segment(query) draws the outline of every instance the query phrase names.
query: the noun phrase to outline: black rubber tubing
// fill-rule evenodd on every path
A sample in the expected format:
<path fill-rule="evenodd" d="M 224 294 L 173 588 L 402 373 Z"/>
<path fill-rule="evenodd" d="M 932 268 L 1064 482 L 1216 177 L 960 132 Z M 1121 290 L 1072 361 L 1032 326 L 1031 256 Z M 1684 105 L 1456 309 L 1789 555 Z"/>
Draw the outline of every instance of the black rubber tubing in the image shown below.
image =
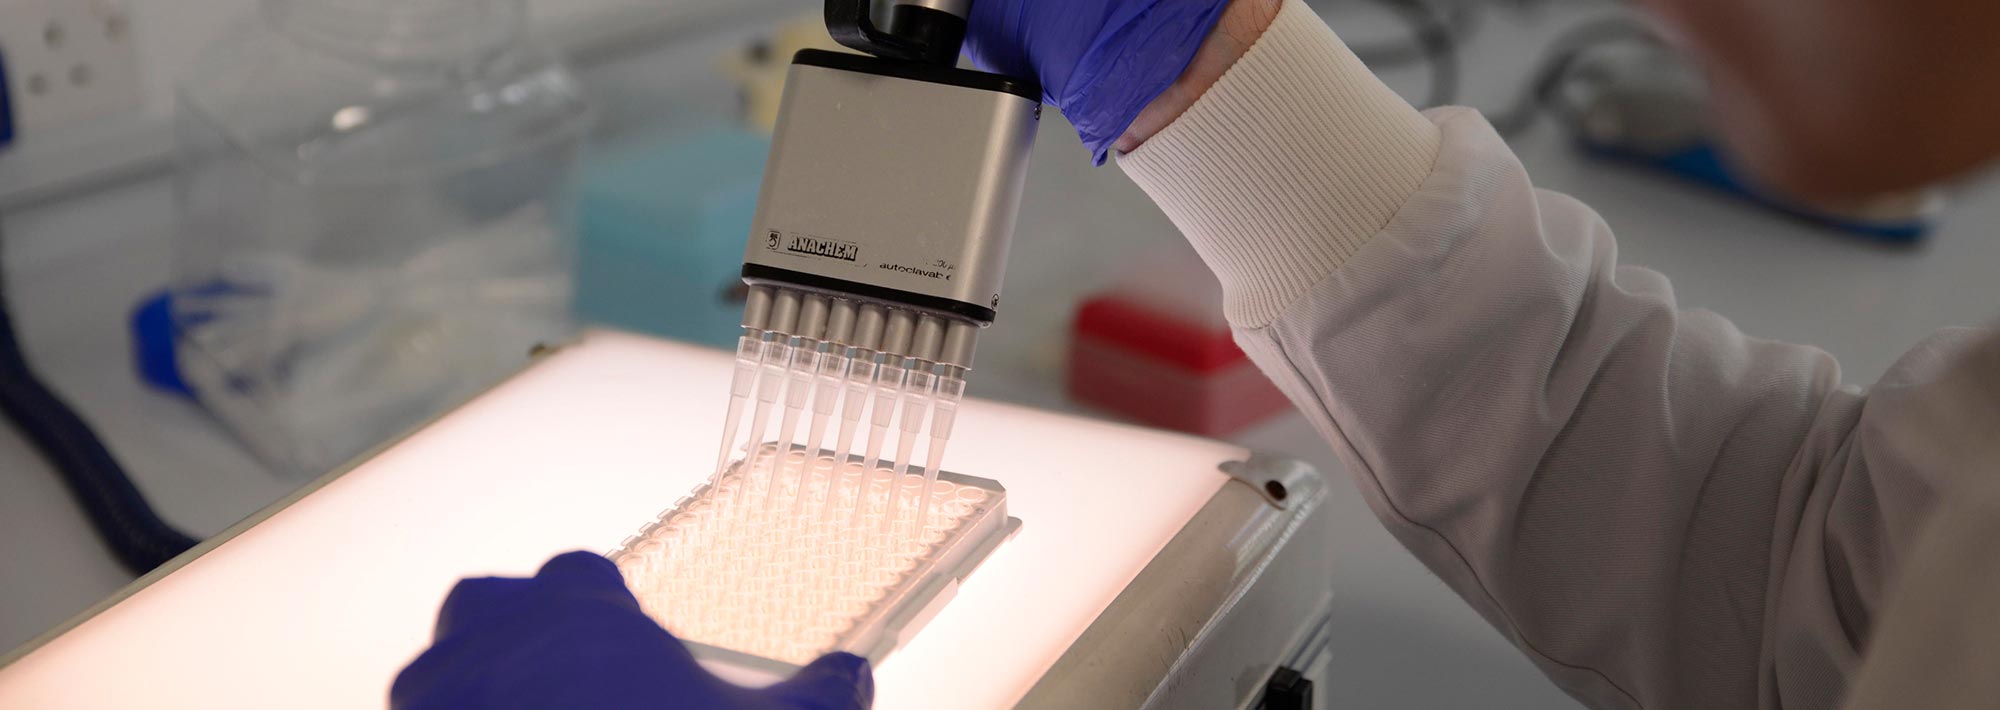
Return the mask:
<path fill-rule="evenodd" d="M 4 269 L 0 269 L 0 410 L 56 470 L 100 537 L 127 570 L 140 576 L 193 547 L 198 541 L 162 520 L 90 427 L 60 398 L 36 377 L 18 342 L 5 296 Z"/>

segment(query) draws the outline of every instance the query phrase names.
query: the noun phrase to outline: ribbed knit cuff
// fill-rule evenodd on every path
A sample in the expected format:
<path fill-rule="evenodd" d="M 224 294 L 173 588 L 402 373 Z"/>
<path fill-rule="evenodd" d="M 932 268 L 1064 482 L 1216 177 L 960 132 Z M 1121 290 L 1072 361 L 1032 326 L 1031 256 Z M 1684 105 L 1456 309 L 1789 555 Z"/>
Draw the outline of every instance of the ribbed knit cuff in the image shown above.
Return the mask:
<path fill-rule="evenodd" d="M 1302 0 L 1288 0 L 1270 27 L 1244 55 L 1178 119 L 1118 161 L 1122 169 L 1156 201 L 1191 242 L 1224 286 L 1226 316 L 1238 328 L 1261 328 L 1310 287 L 1331 274 L 1384 226 L 1432 170 L 1440 141 L 1438 128 L 1381 83 Z"/>

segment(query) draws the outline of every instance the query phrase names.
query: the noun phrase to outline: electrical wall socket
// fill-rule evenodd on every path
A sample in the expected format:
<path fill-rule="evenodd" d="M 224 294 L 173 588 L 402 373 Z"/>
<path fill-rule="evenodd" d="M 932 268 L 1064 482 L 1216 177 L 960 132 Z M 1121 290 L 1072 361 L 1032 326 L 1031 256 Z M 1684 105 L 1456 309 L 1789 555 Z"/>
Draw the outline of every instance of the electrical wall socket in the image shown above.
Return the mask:
<path fill-rule="evenodd" d="M 5 59 L 6 85 L 18 141 L 32 141 L 36 135 L 79 123 L 138 110 L 144 102 L 131 13 L 123 0 L 0 0 L 0 59 Z"/>

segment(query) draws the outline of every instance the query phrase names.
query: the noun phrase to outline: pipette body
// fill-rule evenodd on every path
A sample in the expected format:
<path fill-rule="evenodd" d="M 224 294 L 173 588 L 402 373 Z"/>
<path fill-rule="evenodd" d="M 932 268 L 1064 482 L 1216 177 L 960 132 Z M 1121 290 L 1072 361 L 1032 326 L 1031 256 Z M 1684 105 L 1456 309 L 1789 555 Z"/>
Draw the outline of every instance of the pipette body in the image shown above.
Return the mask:
<path fill-rule="evenodd" d="M 732 494 L 715 500 L 758 499 L 760 514 L 804 515 L 817 504 L 819 518 L 831 529 L 843 511 L 878 510 L 889 520 L 908 515 L 921 525 L 970 368 L 977 332 L 996 319 L 1007 257 L 1040 113 L 1041 90 L 1029 80 L 956 68 L 962 34 L 942 30 L 963 23 L 964 3 L 897 5 L 896 18 L 926 16 L 926 23 L 870 23 L 871 3 L 828 4 L 827 24 L 836 40 L 874 56 L 807 50 L 794 55 L 744 256 L 742 279 L 751 287 L 717 455 L 717 471 L 747 465 Z M 926 458 L 921 479 L 912 470 L 920 450 Z"/>

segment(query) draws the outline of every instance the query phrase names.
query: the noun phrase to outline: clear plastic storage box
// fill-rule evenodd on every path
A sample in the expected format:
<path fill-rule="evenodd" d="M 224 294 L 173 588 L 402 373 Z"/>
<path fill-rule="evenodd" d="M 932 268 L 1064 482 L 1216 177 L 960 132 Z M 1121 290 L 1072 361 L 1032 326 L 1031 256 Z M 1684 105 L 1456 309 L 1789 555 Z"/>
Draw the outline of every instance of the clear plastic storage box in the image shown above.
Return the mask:
<path fill-rule="evenodd" d="M 554 57 L 526 40 L 522 0 L 263 0 L 256 14 L 209 48 L 177 90 L 179 223 L 170 291 L 180 373 L 204 404 L 275 468 L 304 475 L 321 472 L 418 423 L 524 365 L 534 345 L 559 341 L 570 332 L 572 236 L 562 199 L 591 114 L 574 78 Z"/>

